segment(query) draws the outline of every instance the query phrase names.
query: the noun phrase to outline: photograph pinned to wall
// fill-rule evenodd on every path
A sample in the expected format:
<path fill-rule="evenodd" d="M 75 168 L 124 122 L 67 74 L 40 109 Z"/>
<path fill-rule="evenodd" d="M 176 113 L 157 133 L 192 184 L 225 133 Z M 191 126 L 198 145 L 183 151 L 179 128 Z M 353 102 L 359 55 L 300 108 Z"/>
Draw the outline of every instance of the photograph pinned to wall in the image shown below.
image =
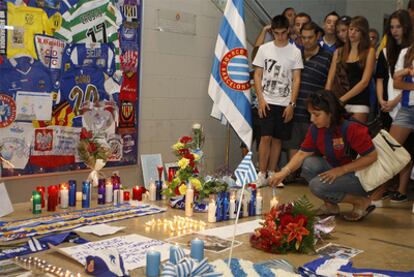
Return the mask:
<path fill-rule="evenodd" d="M 159 178 L 158 174 L 157 167 L 163 165 L 162 158 L 161 154 L 144 154 L 142 155 L 141 156 L 141 165 L 143 174 L 144 184 L 147 190 L 148 189 L 149 189 L 150 182 L 153 181 L 155 182 Z M 162 174 L 161 179 L 163 182 L 165 179 L 163 175 Z"/>

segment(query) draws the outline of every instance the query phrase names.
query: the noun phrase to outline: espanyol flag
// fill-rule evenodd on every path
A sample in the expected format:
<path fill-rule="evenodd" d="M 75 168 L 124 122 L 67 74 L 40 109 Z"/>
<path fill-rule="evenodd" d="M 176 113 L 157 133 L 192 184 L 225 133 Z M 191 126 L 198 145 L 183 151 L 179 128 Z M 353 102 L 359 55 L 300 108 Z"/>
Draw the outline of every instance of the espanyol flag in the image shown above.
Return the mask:
<path fill-rule="evenodd" d="M 235 175 L 237 179 L 236 185 L 241 186 L 256 181 L 258 177 L 257 174 L 255 167 L 252 161 L 252 152 L 250 151 L 243 159 L 235 171 Z"/>
<path fill-rule="evenodd" d="M 246 47 L 246 41 L 244 19 L 244 11 L 243 0 L 228 0 L 225 9 L 215 48 L 215 55 L 213 63 L 208 92 L 214 103 L 212 109 L 211 116 L 225 122 L 228 121 L 241 139 L 247 146 L 250 150 L 252 139 L 252 121 L 250 97 L 250 79 L 249 72 L 248 55 Z"/>

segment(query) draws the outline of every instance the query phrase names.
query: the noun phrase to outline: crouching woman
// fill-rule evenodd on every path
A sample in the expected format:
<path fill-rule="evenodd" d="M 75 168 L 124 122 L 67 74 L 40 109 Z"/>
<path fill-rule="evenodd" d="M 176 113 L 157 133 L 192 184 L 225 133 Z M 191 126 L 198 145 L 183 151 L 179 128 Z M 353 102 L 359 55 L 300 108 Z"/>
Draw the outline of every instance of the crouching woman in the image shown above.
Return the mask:
<path fill-rule="evenodd" d="M 355 122 L 350 122 L 345 119 L 346 111 L 334 94 L 328 91 L 319 91 L 309 96 L 307 103 L 308 110 L 311 116 L 311 124 L 299 151 L 292 158 L 287 165 L 271 177 L 270 184 L 275 187 L 289 174 L 302 166 L 302 176 L 308 181 L 311 192 L 325 202 L 317 211 L 317 215 L 339 215 L 339 208 L 338 203 L 348 203 L 353 205 L 353 210 L 349 213 L 344 215 L 345 220 L 357 221 L 362 219 L 376 208 L 372 205 L 367 193 L 363 188 L 359 180 L 355 175 L 355 171 L 360 170 L 369 166 L 377 160 L 377 154 L 367 128 Z M 347 154 L 346 145 L 359 154 L 359 158 L 352 160 Z"/>

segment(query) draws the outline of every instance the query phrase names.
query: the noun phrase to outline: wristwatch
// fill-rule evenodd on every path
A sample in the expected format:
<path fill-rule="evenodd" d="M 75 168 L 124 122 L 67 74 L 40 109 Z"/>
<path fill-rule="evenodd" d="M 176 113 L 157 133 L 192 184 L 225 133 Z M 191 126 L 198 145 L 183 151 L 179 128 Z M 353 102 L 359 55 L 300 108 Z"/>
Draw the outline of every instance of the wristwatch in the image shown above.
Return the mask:
<path fill-rule="evenodd" d="M 296 107 L 296 103 L 294 102 L 289 102 L 289 105 L 293 107 L 291 108 L 295 108 Z"/>

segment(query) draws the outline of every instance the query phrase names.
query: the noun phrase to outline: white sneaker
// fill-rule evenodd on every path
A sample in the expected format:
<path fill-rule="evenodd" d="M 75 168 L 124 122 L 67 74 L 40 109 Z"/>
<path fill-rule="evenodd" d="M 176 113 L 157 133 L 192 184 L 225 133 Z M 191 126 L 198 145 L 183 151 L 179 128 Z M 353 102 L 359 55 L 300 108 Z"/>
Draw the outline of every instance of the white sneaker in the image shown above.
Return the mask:
<path fill-rule="evenodd" d="M 267 185 L 266 173 L 260 172 L 258 174 L 258 179 L 257 177 L 256 183 L 257 187 L 262 187 Z"/>

